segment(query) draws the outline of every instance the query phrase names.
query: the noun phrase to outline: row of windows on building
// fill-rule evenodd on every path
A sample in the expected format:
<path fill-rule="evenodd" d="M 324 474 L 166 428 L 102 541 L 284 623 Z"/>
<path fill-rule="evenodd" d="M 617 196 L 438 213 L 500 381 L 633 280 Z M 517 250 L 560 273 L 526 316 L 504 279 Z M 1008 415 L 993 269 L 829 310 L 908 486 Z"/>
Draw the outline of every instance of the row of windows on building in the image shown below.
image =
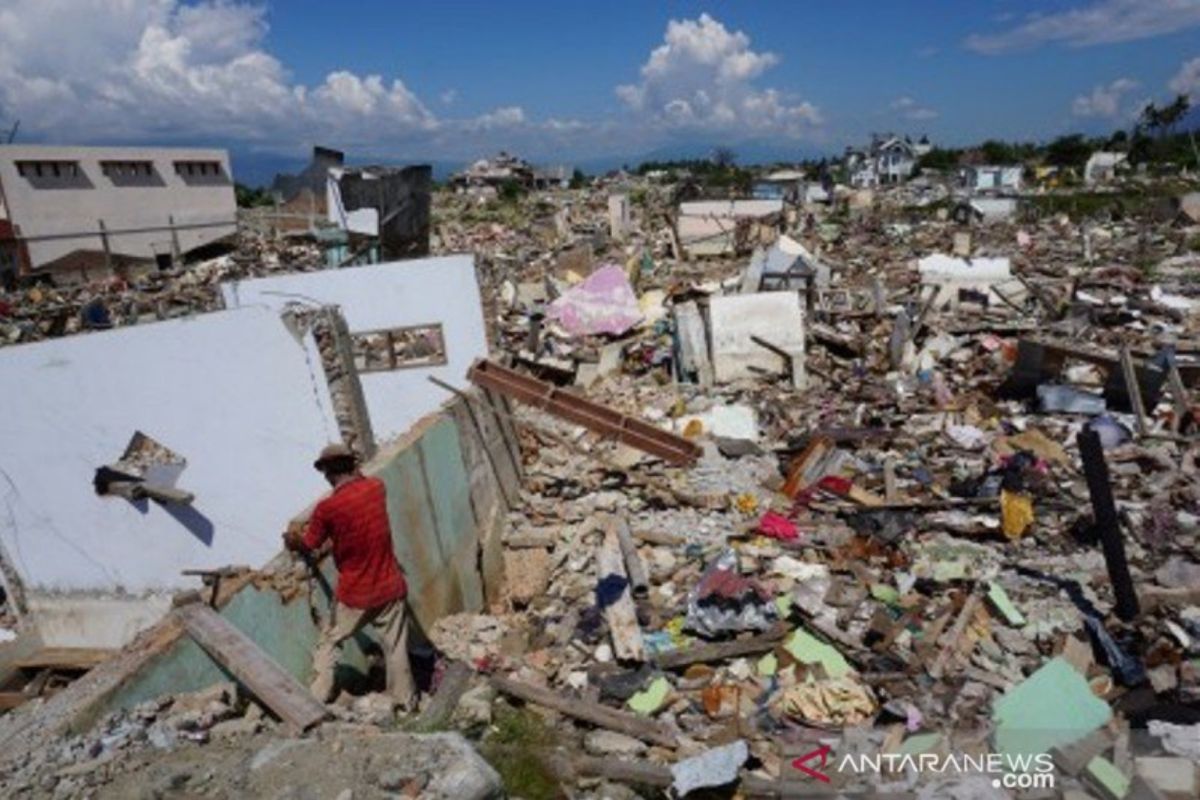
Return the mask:
<path fill-rule="evenodd" d="M 18 174 L 26 178 L 76 180 L 84 176 L 78 162 L 67 160 L 40 160 L 36 161 L 16 161 Z M 101 160 L 100 164 L 102 173 L 111 180 L 150 179 L 155 178 L 156 172 L 153 162 L 142 160 Z M 204 177 L 219 177 L 223 175 L 222 165 L 219 161 L 199 160 L 177 160 L 173 162 L 175 173 L 183 178 Z"/>

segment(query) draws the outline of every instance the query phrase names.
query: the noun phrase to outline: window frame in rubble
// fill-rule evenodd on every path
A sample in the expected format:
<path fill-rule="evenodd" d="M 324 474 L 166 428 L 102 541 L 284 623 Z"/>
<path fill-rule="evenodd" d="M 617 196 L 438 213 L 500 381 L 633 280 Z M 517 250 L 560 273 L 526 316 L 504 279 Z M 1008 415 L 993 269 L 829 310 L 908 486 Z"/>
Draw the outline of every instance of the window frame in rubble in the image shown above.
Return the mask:
<path fill-rule="evenodd" d="M 435 322 L 351 332 L 351 347 L 355 368 L 358 373 L 373 373 L 446 366 L 449 362 L 448 351 L 443 323 Z M 436 331 L 439 347 L 435 355 L 412 360 L 402 360 L 397 352 L 397 335 L 417 331 L 432 330 Z M 386 358 L 382 361 L 373 361 L 369 356 L 373 351 L 366 338 L 382 336 L 386 339 Z"/>

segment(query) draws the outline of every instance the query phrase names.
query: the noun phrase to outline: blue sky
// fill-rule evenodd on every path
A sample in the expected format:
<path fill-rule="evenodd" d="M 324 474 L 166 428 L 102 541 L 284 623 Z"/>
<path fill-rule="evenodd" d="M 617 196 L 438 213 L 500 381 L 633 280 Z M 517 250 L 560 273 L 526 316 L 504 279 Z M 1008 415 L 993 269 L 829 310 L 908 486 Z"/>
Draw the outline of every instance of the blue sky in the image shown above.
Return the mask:
<path fill-rule="evenodd" d="M 250 153 L 297 155 L 318 141 L 350 151 L 398 157 L 466 159 L 504 146 L 543 161 L 625 156 L 709 143 L 772 148 L 801 155 L 836 151 L 877 131 L 927 133 L 938 142 L 961 145 L 986 138 L 1045 139 L 1073 130 L 1096 132 L 1127 126 L 1142 103 L 1181 92 L 1200 97 L 1200 0 L 837 2 L 551 2 L 317 2 L 310 0 L 184 2 L 180 0 L 0 0 L 0 126 L 20 118 L 24 141 L 213 143 Z"/>

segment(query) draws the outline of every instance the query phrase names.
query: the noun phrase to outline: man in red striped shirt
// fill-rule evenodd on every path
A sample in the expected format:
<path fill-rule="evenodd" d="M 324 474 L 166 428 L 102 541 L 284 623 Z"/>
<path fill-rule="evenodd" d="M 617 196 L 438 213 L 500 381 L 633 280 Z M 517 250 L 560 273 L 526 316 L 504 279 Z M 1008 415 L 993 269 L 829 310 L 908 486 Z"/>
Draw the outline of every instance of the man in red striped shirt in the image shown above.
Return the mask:
<path fill-rule="evenodd" d="M 386 662 L 387 687 L 390 694 L 406 708 L 414 702 L 415 690 L 407 653 L 408 621 L 406 580 L 394 554 L 383 481 L 361 474 L 355 454 L 343 444 L 326 446 L 314 464 L 333 487 L 332 493 L 317 504 L 302 532 L 294 527 L 284 537 L 289 550 L 315 552 L 328 540 L 339 576 L 329 624 L 322 631 L 314 654 L 312 692 L 322 703 L 332 700 L 335 687 L 334 675 L 338 647 L 369 624 L 380 630 Z"/>

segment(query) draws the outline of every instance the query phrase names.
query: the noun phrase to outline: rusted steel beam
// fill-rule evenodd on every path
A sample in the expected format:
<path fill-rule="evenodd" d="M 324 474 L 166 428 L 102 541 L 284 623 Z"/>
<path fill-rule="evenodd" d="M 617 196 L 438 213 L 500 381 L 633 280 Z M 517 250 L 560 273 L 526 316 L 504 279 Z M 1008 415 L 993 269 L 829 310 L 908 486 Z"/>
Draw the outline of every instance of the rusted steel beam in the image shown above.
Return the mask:
<path fill-rule="evenodd" d="M 604 436 L 613 438 L 678 466 L 690 466 L 703 452 L 698 445 L 686 439 L 587 399 L 565 391 L 553 385 L 515 371 L 489 360 L 477 360 L 468 371 L 467 378 L 477 385 L 497 392 L 517 401 L 529 404 Z"/>

